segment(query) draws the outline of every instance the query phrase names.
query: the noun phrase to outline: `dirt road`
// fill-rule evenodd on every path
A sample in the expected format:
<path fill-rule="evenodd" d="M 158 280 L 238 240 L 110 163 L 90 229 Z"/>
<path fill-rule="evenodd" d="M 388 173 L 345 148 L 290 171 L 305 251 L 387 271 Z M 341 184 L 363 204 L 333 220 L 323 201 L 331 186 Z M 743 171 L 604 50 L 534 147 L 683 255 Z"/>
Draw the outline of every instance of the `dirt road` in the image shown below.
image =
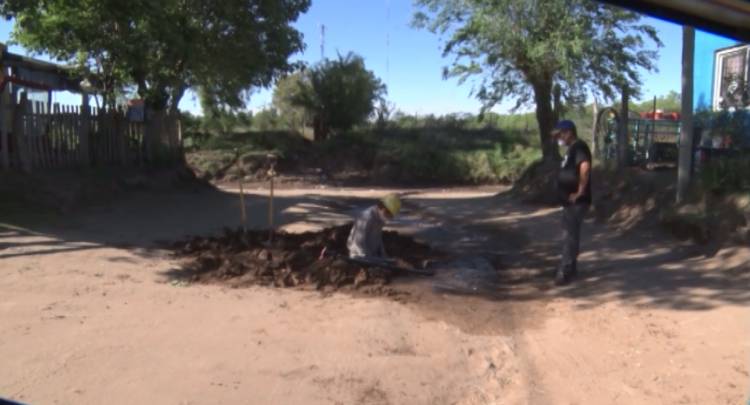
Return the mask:
<path fill-rule="evenodd" d="M 748 395 L 750 248 L 728 248 L 708 258 L 699 249 L 679 244 L 655 231 L 624 235 L 604 226 L 587 222 L 580 282 L 562 289 L 550 288 L 548 272 L 556 260 L 557 211 L 523 206 L 490 190 L 418 191 L 407 197 L 405 214 L 393 227 L 464 256 L 490 255 L 503 264 L 498 286 L 489 294 L 469 296 L 433 292 L 429 279 L 398 283 L 396 298 L 350 296 L 264 288 L 231 289 L 207 285 L 185 285 L 167 276 L 178 264 L 156 246 L 162 241 L 218 231 L 223 225 L 237 225 L 238 199 L 231 191 L 140 195 L 123 202 L 52 222 L 21 223 L 0 218 L 0 360 L 0 397 L 36 404 L 120 404 L 143 403 L 188 404 L 740 404 Z M 307 230 L 347 220 L 348 213 L 383 190 L 314 190 L 281 191 L 276 202 L 276 220 L 290 230 Z M 264 226 L 267 207 L 262 195 L 248 196 L 247 206 L 252 225 Z"/>

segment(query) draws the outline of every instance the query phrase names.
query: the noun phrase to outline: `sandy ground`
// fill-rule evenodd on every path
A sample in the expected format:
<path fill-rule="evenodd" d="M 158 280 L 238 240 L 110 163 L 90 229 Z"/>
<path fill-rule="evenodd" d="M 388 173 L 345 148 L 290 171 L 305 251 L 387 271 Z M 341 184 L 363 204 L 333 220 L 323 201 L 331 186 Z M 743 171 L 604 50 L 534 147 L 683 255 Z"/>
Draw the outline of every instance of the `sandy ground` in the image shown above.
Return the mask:
<path fill-rule="evenodd" d="M 418 279 L 398 283 L 396 298 L 354 296 L 341 293 L 325 296 L 313 292 L 260 288 L 238 289 L 178 283 L 167 275 L 179 265 L 158 247 L 159 242 L 218 231 L 223 225 L 236 226 L 239 200 L 230 190 L 219 192 L 145 194 L 66 218 L 21 224 L 11 219 L 0 219 L 0 396 L 30 404 L 524 404 L 741 404 L 748 397 L 750 248 L 726 248 L 707 257 L 700 249 L 678 243 L 653 230 L 624 235 L 608 227 L 587 222 L 580 281 L 567 288 L 551 288 L 549 271 L 557 259 L 558 211 L 522 206 L 489 190 L 430 190 L 411 193 L 406 202 L 406 214 L 393 226 L 458 255 L 493 255 L 504 264 L 500 286 L 487 295 L 467 296 L 434 292 L 430 280 Z M 293 232 L 345 221 L 350 210 L 381 194 L 383 190 L 313 190 L 279 191 L 275 220 Z M 262 195 L 249 195 L 246 202 L 252 226 L 264 226 L 268 207 Z"/>

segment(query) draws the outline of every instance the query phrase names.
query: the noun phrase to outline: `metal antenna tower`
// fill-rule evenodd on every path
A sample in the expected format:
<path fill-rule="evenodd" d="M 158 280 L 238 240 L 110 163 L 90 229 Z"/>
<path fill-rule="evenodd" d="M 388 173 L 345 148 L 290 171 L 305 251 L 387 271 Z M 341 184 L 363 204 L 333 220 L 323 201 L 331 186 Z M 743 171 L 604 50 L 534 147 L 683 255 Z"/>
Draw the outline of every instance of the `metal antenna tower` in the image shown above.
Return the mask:
<path fill-rule="evenodd" d="M 320 47 L 321 61 L 325 59 L 325 32 L 326 28 L 325 24 L 321 24 L 320 27 L 320 42 L 321 40 Z"/>
<path fill-rule="evenodd" d="M 390 68 L 390 0 L 386 0 L 386 88 L 389 84 Z"/>

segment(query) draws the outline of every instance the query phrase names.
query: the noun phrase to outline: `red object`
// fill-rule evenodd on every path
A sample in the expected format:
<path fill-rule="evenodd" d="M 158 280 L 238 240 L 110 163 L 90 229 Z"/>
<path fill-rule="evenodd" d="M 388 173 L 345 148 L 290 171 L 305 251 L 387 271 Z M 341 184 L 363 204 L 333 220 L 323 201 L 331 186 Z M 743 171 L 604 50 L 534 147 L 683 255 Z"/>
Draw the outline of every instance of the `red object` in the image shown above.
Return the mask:
<path fill-rule="evenodd" d="M 648 112 L 640 113 L 640 117 L 643 119 L 654 120 L 660 120 L 679 121 L 681 117 L 680 118 L 680 113 L 676 112 L 663 112 L 658 110 L 655 112 Z"/>

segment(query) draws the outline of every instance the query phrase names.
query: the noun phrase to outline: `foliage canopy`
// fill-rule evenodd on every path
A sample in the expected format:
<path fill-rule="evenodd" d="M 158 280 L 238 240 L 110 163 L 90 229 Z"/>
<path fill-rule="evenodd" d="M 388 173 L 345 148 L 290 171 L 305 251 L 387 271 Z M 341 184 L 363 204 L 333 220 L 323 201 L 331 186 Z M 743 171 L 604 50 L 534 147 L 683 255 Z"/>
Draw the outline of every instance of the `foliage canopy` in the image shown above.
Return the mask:
<path fill-rule="evenodd" d="M 420 10 L 414 17 L 413 25 L 447 36 L 443 54 L 455 56 L 451 67 L 445 68 L 444 77 L 456 77 L 463 81 L 473 77 L 480 78 L 475 92 L 485 111 L 510 96 L 517 101 L 517 107 L 534 104 L 545 158 L 557 157 L 557 148 L 550 140 L 549 134 L 565 105 L 581 105 L 591 94 L 612 100 L 623 86 L 628 86 L 631 94 L 637 94 L 641 84 L 640 70 L 655 70 L 656 50 L 646 47 L 649 39 L 657 48 L 661 43 L 654 28 L 641 23 L 638 14 L 590 0 L 415 0 Z"/>
<path fill-rule="evenodd" d="M 304 48 L 302 34 L 289 25 L 310 7 L 310 0 L 231 0 L 213 1 L 191 0 L 133 0 L 126 2 L 114 0 L 12 0 L 0 4 L 0 13 L 7 17 L 14 17 L 16 22 L 12 36 L 14 40 L 32 51 L 47 53 L 57 60 L 69 63 L 88 73 L 103 93 L 111 97 L 118 88 L 130 86 L 153 107 L 175 109 L 188 88 L 201 88 L 204 96 L 214 104 L 235 108 L 243 105 L 247 91 L 253 87 L 269 85 L 278 75 L 291 69 L 287 57 Z"/>
<path fill-rule="evenodd" d="M 278 83 L 273 96 L 275 106 L 285 115 L 295 120 L 304 120 L 314 128 L 316 138 L 326 138 L 330 130 L 346 130 L 364 122 L 374 113 L 377 103 L 386 92 L 385 86 L 375 74 L 366 68 L 363 57 L 350 53 L 332 60 L 328 59 L 299 73 L 287 76 Z"/>

